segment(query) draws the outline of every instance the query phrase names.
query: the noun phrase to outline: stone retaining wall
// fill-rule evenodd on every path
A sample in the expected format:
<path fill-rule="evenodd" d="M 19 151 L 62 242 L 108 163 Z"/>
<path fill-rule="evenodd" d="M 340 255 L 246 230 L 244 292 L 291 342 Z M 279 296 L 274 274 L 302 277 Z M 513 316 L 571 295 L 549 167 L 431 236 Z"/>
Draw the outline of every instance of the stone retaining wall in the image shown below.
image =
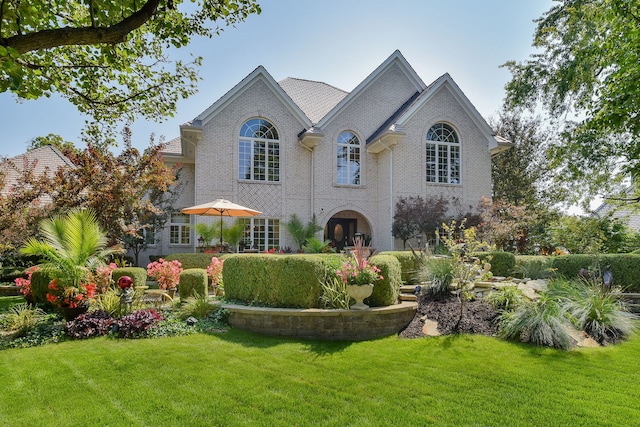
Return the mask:
<path fill-rule="evenodd" d="M 366 310 L 347 310 L 297 309 L 257 307 L 229 304 L 221 305 L 230 312 L 229 323 L 233 326 L 243 330 L 269 335 L 286 336 L 310 339 L 358 341 L 372 339 L 397 334 L 407 326 L 414 317 L 418 306 L 417 302 L 405 302 L 391 306 L 370 308 Z"/>
<path fill-rule="evenodd" d="M 8 285 L 1 285 L 0 288 L 0 296 L 18 296 L 22 295 L 19 290 L 20 288 L 16 286 Z"/>

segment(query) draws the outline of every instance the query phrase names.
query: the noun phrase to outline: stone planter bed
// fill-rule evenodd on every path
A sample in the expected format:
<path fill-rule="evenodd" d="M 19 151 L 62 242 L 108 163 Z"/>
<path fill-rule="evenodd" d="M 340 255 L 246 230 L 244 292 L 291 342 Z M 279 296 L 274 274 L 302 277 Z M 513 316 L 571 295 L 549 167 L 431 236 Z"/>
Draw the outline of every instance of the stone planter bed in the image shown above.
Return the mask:
<path fill-rule="evenodd" d="M 407 326 L 413 319 L 417 310 L 418 304 L 412 301 L 384 307 L 373 307 L 365 310 L 319 309 L 301 309 L 257 307 L 232 304 L 225 304 L 221 306 L 230 312 L 229 322 L 233 327 L 261 334 L 324 340 L 340 340 L 357 341 L 373 339 L 397 334 Z"/>

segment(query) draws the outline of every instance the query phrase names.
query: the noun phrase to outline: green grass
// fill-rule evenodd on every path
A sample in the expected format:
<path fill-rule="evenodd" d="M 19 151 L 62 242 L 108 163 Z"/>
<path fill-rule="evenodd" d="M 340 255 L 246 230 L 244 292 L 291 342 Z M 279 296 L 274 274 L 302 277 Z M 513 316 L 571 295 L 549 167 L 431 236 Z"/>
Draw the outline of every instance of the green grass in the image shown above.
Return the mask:
<path fill-rule="evenodd" d="M 614 347 L 565 351 L 546 349 L 479 336 L 460 336 L 405 340 L 394 337 L 359 343 L 302 341 L 260 336 L 233 330 L 225 334 L 139 340 L 92 339 L 0 352 L 0 426 L 66 425 L 150 426 L 317 425 L 337 426 L 350 425 L 475 425 L 505 425 L 592 426 L 625 425 L 640 419 L 640 386 L 637 381 L 637 356 L 640 352 L 640 337 Z"/>

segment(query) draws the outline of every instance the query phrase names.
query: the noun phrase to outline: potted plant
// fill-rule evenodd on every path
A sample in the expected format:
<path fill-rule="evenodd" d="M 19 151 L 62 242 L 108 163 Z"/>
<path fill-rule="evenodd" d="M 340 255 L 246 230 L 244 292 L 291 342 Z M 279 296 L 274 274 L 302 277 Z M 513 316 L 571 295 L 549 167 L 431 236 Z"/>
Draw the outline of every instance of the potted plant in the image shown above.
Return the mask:
<path fill-rule="evenodd" d="M 167 261 L 161 258 L 159 260 L 151 263 L 147 267 L 147 272 L 148 276 L 155 280 L 158 284 L 159 289 L 167 290 L 169 295 L 173 298 L 180 279 L 180 275 L 183 270 L 179 260 Z"/>
<path fill-rule="evenodd" d="M 96 285 L 93 283 L 80 282 L 77 286 L 72 286 L 65 284 L 59 279 L 53 279 L 48 286 L 49 291 L 46 295 L 47 300 L 62 311 L 65 320 L 69 321 L 74 319 L 81 314 L 87 311 L 88 307 L 88 301 L 93 298 L 96 292 Z"/>
<path fill-rule="evenodd" d="M 369 297 L 372 293 L 376 281 L 383 279 L 379 268 L 369 262 L 369 257 L 373 255 L 369 246 L 364 246 L 363 237 L 357 236 L 354 240 L 354 248 L 351 252 L 351 257 L 342 264 L 342 268 L 336 271 L 337 276 L 341 279 L 346 286 L 348 295 L 357 302 L 349 308 L 354 309 L 365 309 L 369 306 L 364 304 L 363 300 Z"/>

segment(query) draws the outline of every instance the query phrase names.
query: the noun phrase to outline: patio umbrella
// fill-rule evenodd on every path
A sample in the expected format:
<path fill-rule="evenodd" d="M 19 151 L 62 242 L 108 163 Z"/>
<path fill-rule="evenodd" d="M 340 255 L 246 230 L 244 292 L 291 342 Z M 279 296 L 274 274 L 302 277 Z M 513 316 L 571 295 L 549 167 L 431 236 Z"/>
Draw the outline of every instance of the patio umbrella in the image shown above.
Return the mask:
<path fill-rule="evenodd" d="M 256 216 L 263 213 L 237 204 L 236 204 L 224 199 L 217 199 L 213 201 L 203 204 L 182 209 L 181 212 L 185 214 L 208 216 L 220 216 L 221 230 L 220 242 L 222 243 L 223 239 L 222 234 L 223 217 L 243 217 Z"/>

